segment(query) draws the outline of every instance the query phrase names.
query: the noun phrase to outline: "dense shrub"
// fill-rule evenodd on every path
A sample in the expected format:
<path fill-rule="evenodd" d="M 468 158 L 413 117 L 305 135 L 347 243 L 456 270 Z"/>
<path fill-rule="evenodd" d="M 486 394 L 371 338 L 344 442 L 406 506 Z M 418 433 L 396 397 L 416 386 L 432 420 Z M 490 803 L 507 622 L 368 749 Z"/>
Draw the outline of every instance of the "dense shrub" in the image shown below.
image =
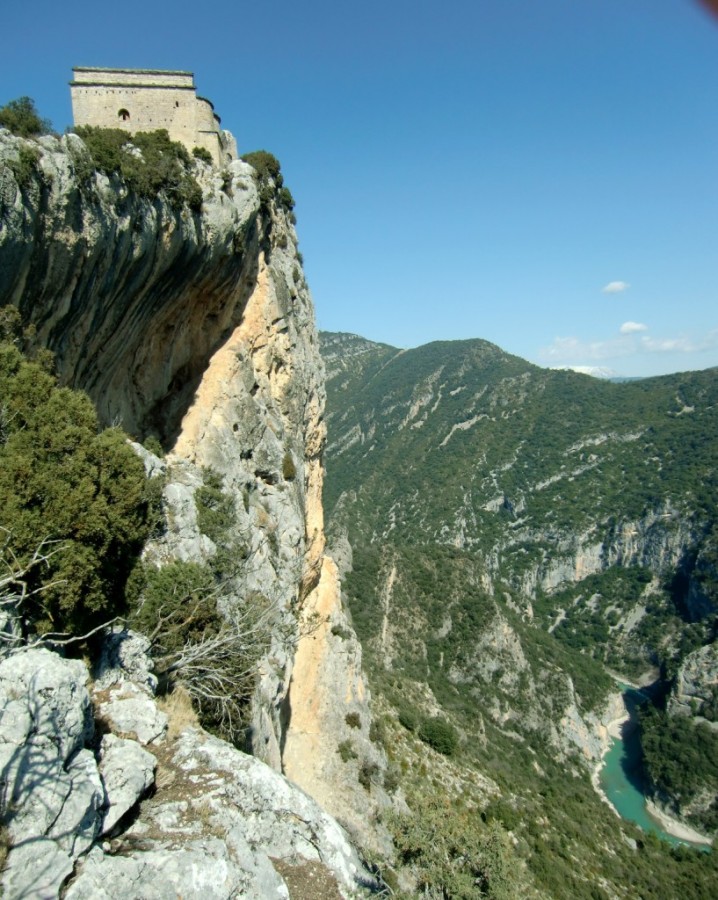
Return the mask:
<path fill-rule="evenodd" d="M 456 751 L 458 744 L 458 736 L 454 728 L 449 723 L 442 719 L 438 718 L 425 718 L 420 724 L 418 732 L 420 739 L 439 752 L 450 757 Z"/>
<path fill-rule="evenodd" d="M 53 128 L 49 120 L 41 118 L 36 110 L 34 100 L 26 95 L 17 99 L 9 101 L 4 107 L 0 108 L 0 126 L 9 130 L 15 135 L 26 138 L 34 137 L 52 132 Z"/>
<path fill-rule="evenodd" d="M 201 161 L 211 165 L 213 163 L 213 159 L 211 153 L 206 148 L 202 147 L 194 147 L 192 151 L 193 157 Z"/>
<path fill-rule="evenodd" d="M 26 639 L 34 634 L 65 633 L 79 635 L 125 611 L 125 583 L 148 532 L 148 507 L 144 468 L 118 428 L 99 431 L 94 407 L 84 394 L 57 386 L 55 379 L 37 362 L 27 361 L 12 342 L 0 342 L 0 511 L 0 553 L 5 571 L 26 572 L 10 590 L 25 594 L 17 611 Z M 43 559 L 32 562 L 38 551 Z"/>
<path fill-rule="evenodd" d="M 262 202 L 267 203 L 273 199 L 287 212 L 291 213 L 294 208 L 295 202 L 290 190 L 285 186 L 279 162 L 275 156 L 266 150 L 258 150 L 243 155 L 242 160 L 250 164 L 257 173 L 259 184 L 259 194 Z"/>
<path fill-rule="evenodd" d="M 416 880 L 417 895 L 451 899 L 486 897 L 496 900 L 507 900 L 526 895 L 523 889 L 520 866 L 507 836 L 497 824 L 485 826 L 479 817 L 453 807 L 446 800 L 435 798 L 413 798 L 411 802 L 414 812 L 410 814 L 389 813 L 388 822 L 400 860 L 412 868 Z"/>
<path fill-rule="evenodd" d="M 232 496 L 224 492 L 222 478 L 216 471 L 208 468 L 203 470 L 203 478 L 204 484 L 195 493 L 195 501 L 197 509 L 199 530 L 217 544 L 226 544 L 236 523 L 236 509 L 234 500 Z"/>
<path fill-rule="evenodd" d="M 255 169 L 261 182 L 269 179 L 273 179 L 277 187 L 281 187 L 283 183 L 283 179 L 280 172 L 280 164 L 276 157 L 268 151 L 261 150 L 245 153 L 241 158 Z"/>
<path fill-rule="evenodd" d="M 152 200 L 161 192 L 165 193 L 171 203 L 177 206 L 185 204 L 195 210 L 200 208 L 202 201 L 201 188 L 191 172 L 191 159 L 186 149 L 181 143 L 171 140 L 167 131 L 163 129 L 151 132 L 141 132 L 131 135 L 121 129 L 105 129 L 92 126 L 78 126 L 75 130 L 87 146 L 96 169 L 106 174 L 120 174 L 138 195 Z"/>
<path fill-rule="evenodd" d="M 685 807 L 697 796 L 707 791 L 714 796 L 718 793 L 718 734 L 706 723 L 693 720 L 687 716 L 666 714 L 648 705 L 640 714 L 640 733 L 645 768 L 653 788 Z M 696 824 L 712 831 L 718 829 L 718 806 L 695 815 Z"/>

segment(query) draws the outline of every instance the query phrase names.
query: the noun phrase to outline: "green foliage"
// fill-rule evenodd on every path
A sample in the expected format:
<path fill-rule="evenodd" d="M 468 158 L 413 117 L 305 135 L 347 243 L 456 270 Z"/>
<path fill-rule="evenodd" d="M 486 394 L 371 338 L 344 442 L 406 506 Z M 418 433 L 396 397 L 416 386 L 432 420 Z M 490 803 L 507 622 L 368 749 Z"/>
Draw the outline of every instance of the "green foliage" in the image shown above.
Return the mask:
<path fill-rule="evenodd" d="M 134 601 L 130 621 L 132 627 L 148 635 L 154 635 L 159 625 L 163 626 L 156 638 L 156 644 L 161 654 L 170 654 L 181 649 L 188 640 L 196 640 L 208 634 L 217 632 L 222 621 L 216 606 L 214 574 L 208 565 L 176 560 L 159 568 L 149 564 L 138 564 L 128 586 L 128 593 Z"/>
<path fill-rule="evenodd" d="M 686 807 L 701 792 L 707 790 L 714 796 L 718 796 L 718 734 L 706 722 L 697 722 L 685 715 L 671 715 L 647 705 L 640 714 L 641 740 L 645 769 L 653 789 L 661 795 L 669 797 L 681 807 Z M 718 803 L 714 802 L 710 808 L 694 814 L 694 819 L 698 827 L 713 831 L 718 830 Z"/>
<path fill-rule="evenodd" d="M 400 724 L 409 731 L 413 733 L 417 731 L 421 723 L 421 717 L 416 709 L 408 706 L 401 706 L 398 711 L 398 716 Z"/>
<path fill-rule="evenodd" d="M 26 567 L 39 547 L 50 557 L 32 568 L 25 577 L 26 599 L 20 610 L 26 632 L 82 634 L 125 611 L 125 584 L 149 530 L 147 493 L 143 466 L 118 428 L 100 431 L 92 404 L 85 395 L 57 386 L 54 378 L 37 363 L 26 360 L 12 343 L 0 343 L 0 525 L 6 530 L 2 550 L 4 562 Z"/>
<path fill-rule="evenodd" d="M 200 531 L 212 540 L 216 545 L 225 545 L 230 541 L 232 532 L 236 524 L 236 511 L 234 498 L 223 491 L 223 484 L 221 475 L 212 469 L 203 469 L 203 476 L 204 484 L 195 493 L 195 502 L 198 514 L 198 523 Z"/>
<path fill-rule="evenodd" d="M 453 755 L 458 747 L 458 734 L 451 724 L 444 720 L 437 717 L 435 718 L 426 718 L 422 720 L 418 732 L 420 739 L 439 752 L 447 756 Z"/>
<path fill-rule="evenodd" d="M 345 719 L 346 724 L 352 728 L 361 728 L 361 719 L 360 715 L 356 712 L 351 712 L 346 714 Z"/>
<path fill-rule="evenodd" d="M 387 793 L 392 794 L 400 787 L 400 776 L 398 768 L 394 765 L 390 765 L 385 772 L 383 782 L 384 789 Z"/>
<path fill-rule="evenodd" d="M 249 594 L 241 602 L 230 589 L 231 585 L 213 565 L 176 560 L 159 568 L 149 564 L 139 564 L 133 573 L 128 592 L 132 601 L 131 626 L 150 636 L 152 656 L 162 691 L 169 691 L 180 683 L 192 698 L 203 726 L 227 740 L 241 743 L 251 695 L 256 684 L 259 660 L 268 649 L 271 635 L 271 606 L 262 594 Z"/>
<path fill-rule="evenodd" d="M 368 760 L 364 760 L 359 768 L 358 777 L 359 782 L 365 790 L 370 791 L 373 783 L 375 783 L 380 770 L 377 764 Z"/>
<path fill-rule="evenodd" d="M 389 814 L 389 824 L 401 862 L 413 870 L 417 883 L 417 892 L 429 897 L 450 900 L 468 900 L 479 897 L 493 898 L 497 900 L 511 900 L 522 895 L 520 868 L 513 857 L 513 851 L 506 835 L 497 824 L 486 826 L 478 815 L 459 809 L 440 798 L 422 799 L 415 797 L 410 801 L 414 811 L 410 814 Z"/>
<path fill-rule="evenodd" d="M 35 174 L 38 174 L 38 164 L 40 157 L 40 152 L 36 147 L 28 145 L 21 145 L 18 150 L 18 160 L 8 159 L 6 163 L 13 173 L 18 186 L 22 189 L 28 186 Z"/>
<path fill-rule="evenodd" d="M 357 754 L 352 743 L 348 738 L 339 743 L 337 750 L 343 762 L 347 762 L 357 758 Z"/>
<path fill-rule="evenodd" d="M 213 159 L 210 151 L 203 147 L 193 147 L 192 154 L 194 158 L 211 165 L 213 164 Z"/>
<path fill-rule="evenodd" d="M 258 150 L 242 155 L 242 160 L 252 166 L 258 174 L 260 181 L 265 181 L 269 179 L 273 179 L 279 188 L 282 184 L 280 171 L 281 167 L 279 162 L 275 156 L 269 152 L 264 150 Z"/>
<path fill-rule="evenodd" d="M 294 199 L 289 189 L 285 185 L 279 189 L 278 195 L 278 199 L 281 205 L 288 211 L 294 210 L 295 203 Z"/>
<path fill-rule="evenodd" d="M 52 132 L 52 125 L 49 120 L 41 118 L 38 113 L 33 99 L 25 96 L 10 101 L 0 109 L 0 127 L 7 129 L 17 136 L 25 138 L 31 138 Z"/>
<path fill-rule="evenodd" d="M 386 724 L 382 718 L 373 718 L 369 730 L 369 736 L 371 741 L 381 746 L 385 746 L 387 742 L 387 737 L 388 737 Z"/>
<path fill-rule="evenodd" d="M 259 193 L 261 201 L 266 204 L 273 200 L 288 213 L 292 212 L 295 204 L 291 193 L 284 183 L 279 162 L 275 156 L 266 150 L 259 150 L 245 154 L 240 158 L 252 166 L 257 173 L 259 185 Z"/>
<path fill-rule="evenodd" d="M 288 481 L 293 481 L 296 477 L 296 467 L 292 455 L 290 451 L 286 451 L 283 458 L 282 469 L 283 478 Z"/>
<path fill-rule="evenodd" d="M 201 189 L 192 172 L 190 156 L 182 144 L 171 140 L 165 128 L 150 132 L 139 132 L 131 136 L 123 129 L 105 129 L 93 126 L 78 126 L 75 130 L 85 143 L 91 155 L 94 167 L 105 174 L 119 174 L 139 196 L 149 199 L 155 199 L 160 192 L 164 193 L 172 204 L 178 207 L 187 204 L 192 210 L 198 210 L 203 202 Z"/>

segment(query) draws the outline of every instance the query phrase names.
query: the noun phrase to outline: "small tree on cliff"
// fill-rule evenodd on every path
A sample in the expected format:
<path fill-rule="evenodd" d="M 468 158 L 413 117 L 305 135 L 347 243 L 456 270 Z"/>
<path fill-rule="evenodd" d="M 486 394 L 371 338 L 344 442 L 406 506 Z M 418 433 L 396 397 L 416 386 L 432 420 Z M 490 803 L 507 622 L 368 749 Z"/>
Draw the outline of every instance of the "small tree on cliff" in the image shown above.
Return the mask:
<path fill-rule="evenodd" d="M 53 128 L 50 120 L 41 118 L 36 109 L 34 100 L 26 95 L 17 99 L 9 101 L 5 106 L 0 108 L 0 126 L 9 130 L 15 135 L 26 138 L 35 137 L 53 132 Z"/>

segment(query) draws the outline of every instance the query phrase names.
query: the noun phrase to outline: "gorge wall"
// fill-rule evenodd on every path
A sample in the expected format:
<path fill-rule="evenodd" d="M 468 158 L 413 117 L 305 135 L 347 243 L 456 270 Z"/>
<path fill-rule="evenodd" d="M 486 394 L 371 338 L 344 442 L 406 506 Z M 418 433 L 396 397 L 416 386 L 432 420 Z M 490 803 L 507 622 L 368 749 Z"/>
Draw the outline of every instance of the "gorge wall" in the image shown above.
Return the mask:
<path fill-rule="evenodd" d="M 166 453 L 162 459 L 137 445 L 149 474 L 164 479 L 165 530 L 147 546 L 145 556 L 160 566 L 174 559 L 205 562 L 217 552 L 217 546 L 200 528 L 195 494 L 211 470 L 237 513 L 231 541 L 240 571 L 235 602 L 259 595 L 273 612 L 271 647 L 262 660 L 247 733 L 249 750 L 280 772 L 291 758 L 291 778 L 338 811 L 361 831 L 363 819 L 346 784 L 339 795 L 316 754 L 320 748 L 304 741 L 304 732 L 321 733 L 335 746 L 346 732 L 346 711 L 360 709 L 368 724 L 368 698 L 361 679 L 358 642 L 343 617 L 338 586 L 325 559 L 322 501 L 325 393 L 311 298 L 302 270 L 291 210 L 261 186 L 253 167 L 238 159 L 221 171 L 196 162 L 196 177 L 203 191 L 201 212 L 173 204 L 162 194 L 150 200 L 130 191 L 119 175 L 88 174 L 88 150 L 76 134 L 31 142 L 36 157 L 30 177 L 18 178 L 16 165 L 28 143 L 0 130 L 0 304 L 17 306 L 34 345 L 53 351 L 61 382 L 89 393 L 104 424 L 119 424 L 138 441 L 159 440 Z M 338 682 L 321 709 L 314 707 L 306 681 L 318 677 L 308 659 L 324 665 L 329 657 Z M 347 639 L 341 652 L 326 623 L 339 621 Z M 306 660 L 295 672 L 295 658 Z"/>

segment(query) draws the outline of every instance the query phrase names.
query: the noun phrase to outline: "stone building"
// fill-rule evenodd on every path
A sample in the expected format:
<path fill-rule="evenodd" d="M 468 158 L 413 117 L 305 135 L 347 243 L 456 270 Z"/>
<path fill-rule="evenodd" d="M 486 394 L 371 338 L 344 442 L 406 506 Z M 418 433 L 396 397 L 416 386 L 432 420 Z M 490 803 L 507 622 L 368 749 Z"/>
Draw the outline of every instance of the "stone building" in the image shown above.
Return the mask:
<path fill-rule="evenodd" d="M 214 112 L 213 104 L 207 99 L 197 96 L 193 73 L 184 71 L 74 67 L 73 80 L 70 84 L 74 124 L 126 129 L 129 133 L 166 129 L 172 139 L 183 143 L 190 152 L 197 147 L 207 149 L 217 165 L 237 158 L 236 142 L 230 132 L 221 129 L 219 116 Z"/>

